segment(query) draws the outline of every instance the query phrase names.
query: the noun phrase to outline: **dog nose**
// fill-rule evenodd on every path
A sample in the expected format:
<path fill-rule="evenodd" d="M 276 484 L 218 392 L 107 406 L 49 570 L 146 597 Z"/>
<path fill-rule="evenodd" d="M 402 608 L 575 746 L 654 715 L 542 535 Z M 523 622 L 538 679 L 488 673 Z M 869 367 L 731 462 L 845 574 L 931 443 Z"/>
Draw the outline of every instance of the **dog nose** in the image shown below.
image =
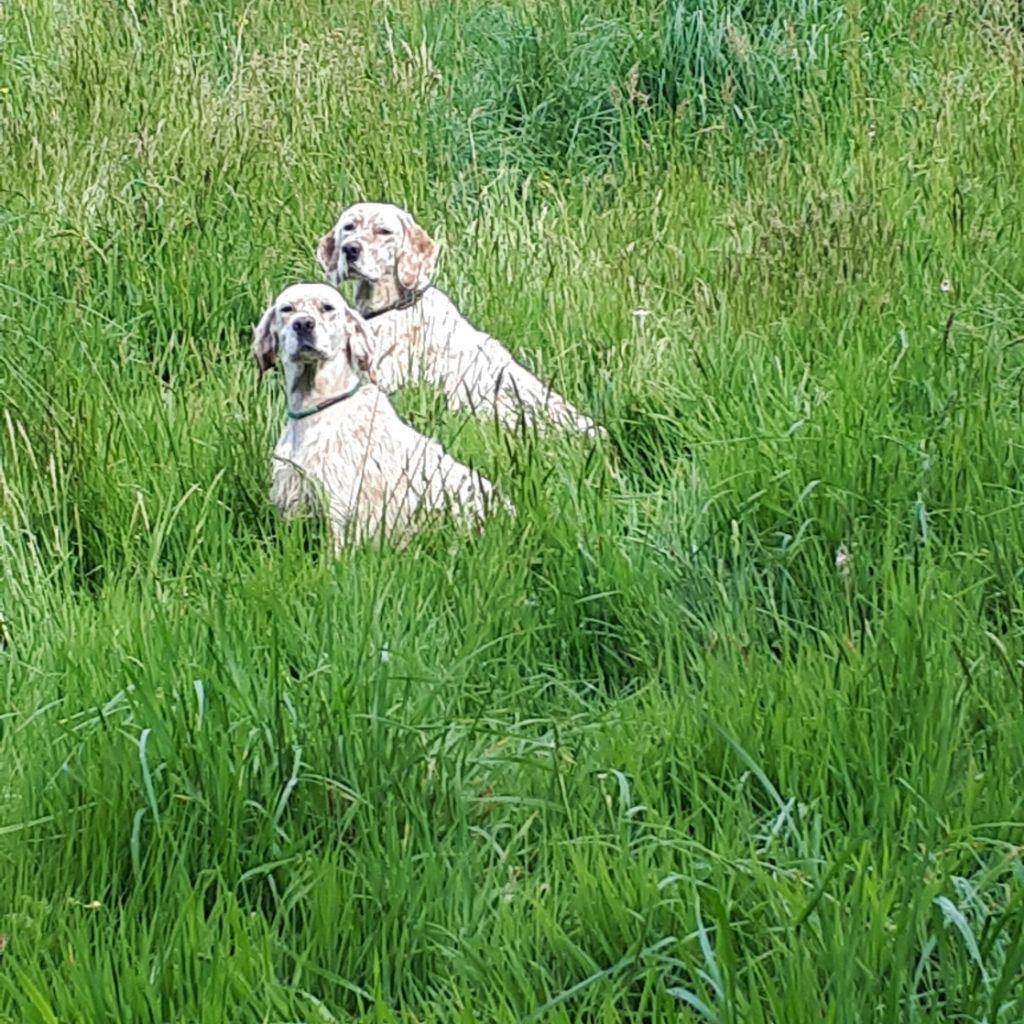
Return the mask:
<path fill-rule="evenodd" d="M 306 315 L 302 315 L 295 317 L 292 321 L 292 325 L 296 333 L 303 334 L 311 332 L 314 326 L 314 320 L 312 316 Z"/>
<path fill-rule="evenodd" d="M 353 261 L 360 255 L 361 249 L 361 245 L 357 242 L 349 242 L 342 246 L 342 251 L 349 262 Z"/>

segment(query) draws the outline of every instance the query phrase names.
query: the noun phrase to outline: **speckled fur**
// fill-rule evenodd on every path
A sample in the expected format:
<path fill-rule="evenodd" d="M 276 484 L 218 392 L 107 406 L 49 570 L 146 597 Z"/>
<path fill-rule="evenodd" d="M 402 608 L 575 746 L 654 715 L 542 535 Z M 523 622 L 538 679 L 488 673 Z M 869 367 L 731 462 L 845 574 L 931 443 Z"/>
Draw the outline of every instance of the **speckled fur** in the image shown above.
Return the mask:
<path fill-rule="evenodd" d="M 360 203 L 345 210 L 330 233 L 320 240 L 316 257 L 332 285 L 350 277 L 356 281 L 356 306 L 368 320 L 372 333 L 370 361 L 380 387 L 389 393 L 422 379 L 444 390 L 450 409 L 467 409 L 484 416 L 495 416 L 504 426 L 515 426 L 522 420 L 542 428 L 547 423 L 586 434 L 605 434 L 598 425 L 517 362 L 501 342 L 471 325 L 445 293 L 430 284 L 438 247 L 408 213 L 392 204 Z"/>
<path fill-rule="evenodd" d="M 399 543 L 406 541 L 430 513 L 446 512 L 480 525 L 496 503 L 492 483 L 451 457 L 439 443 L 419 433 L 401 420 L 385 394 L 373 383 L 361 385 L 351 396 L 307 417 L 287 421 L 272 455 L 271 501 L 283 516 L 326 514 L 335 548 L 382 536 Z M 286 289 L 265 312 L 253 335 L 252 351 L 261 374 L 281 358 L 290 410 L 300 412 L 352 389 L 359 381 L 357 369 L 366 362 L 367 326 L 332 287 L 318 284 L 299 284 Z M 307 321 L 305 331 L 297 329 L 299 320 Z"/>

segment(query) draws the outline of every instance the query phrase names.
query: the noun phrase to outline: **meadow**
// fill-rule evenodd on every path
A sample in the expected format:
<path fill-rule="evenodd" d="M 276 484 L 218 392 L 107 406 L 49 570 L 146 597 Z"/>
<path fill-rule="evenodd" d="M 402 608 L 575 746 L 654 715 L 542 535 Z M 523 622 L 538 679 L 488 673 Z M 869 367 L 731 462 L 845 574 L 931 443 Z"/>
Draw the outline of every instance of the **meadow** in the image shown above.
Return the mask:
<path fill-rule="evenodd" d="M 385 0 L 191 0 L 5 0 L 0 15 L 0 1014 L 2 1022 L 213 1022 L 707 1022 L 711 1024 L 1020 1023 L 1024 1012 L 1024 19 L 1012 0 Z M 477 536 L 434 525 L 404 551 L 368 546 L 331 559 L 318 523 L 281 524 L 268 503 L 269 455 L 285 414 L 279 375 L 257 382 L 248 347 L 252 323 L 284 284 L 320 278 L 312 252 L 344 204 L 378 198 L 405 205 L 443 246 L 436 284 L 555 388 L 608 427 L 608 442 L 509 431 L 457 414 L 422 387 L 395 398 L 402 415 L 498 483 L 520 510 Z"/>

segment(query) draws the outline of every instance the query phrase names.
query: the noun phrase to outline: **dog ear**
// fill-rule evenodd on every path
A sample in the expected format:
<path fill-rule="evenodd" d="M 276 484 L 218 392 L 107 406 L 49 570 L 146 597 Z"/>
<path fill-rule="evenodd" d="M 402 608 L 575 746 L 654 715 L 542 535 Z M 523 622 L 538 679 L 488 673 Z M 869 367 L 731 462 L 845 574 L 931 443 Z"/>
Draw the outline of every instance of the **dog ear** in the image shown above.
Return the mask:
<path fill-rule="evenodd" d="M 332 285 L 336 285 L 344 275 L 339 268 L 338 250 L 334 228 L 321 239 L 318 245 L 316 253 L 317 260 L 326 278 Z"/>
<path fill-rule="evenodd" d="M 265 373 L 275 365 L 277 356 L 277 337 L 272 328 L 274 313 L 274 306 L 270 305 L 263 314 L 258 324 L 254 327 L 252 339 L 251 349 L 261 380 Z"/>
<path fill-rule="evenodd" d="M 404 230 L 404 237 L 397 263 L 397 275 L 400 286 L 408 290 L 422 290 L 429 286 L 438 254 L 438 246 L 414 220 L 409 213 L 402 211 L 401 218 Z"/>
<path fill-rule="evenodd" d="M 377 379 L 373 364 L 373 347 L 372 330 L 363 318 L 355 311 L 349 308 L 346 317 L 347 339 L 350 364 L 359 371 L 366 374 L 373 384 L 377 384 Z"/>

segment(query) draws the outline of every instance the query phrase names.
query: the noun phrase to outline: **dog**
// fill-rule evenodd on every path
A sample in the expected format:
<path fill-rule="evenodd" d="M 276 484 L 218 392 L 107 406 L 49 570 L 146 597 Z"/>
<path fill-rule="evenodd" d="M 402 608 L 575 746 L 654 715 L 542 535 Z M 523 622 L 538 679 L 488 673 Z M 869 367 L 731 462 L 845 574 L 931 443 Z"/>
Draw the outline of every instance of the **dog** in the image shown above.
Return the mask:
<path fill-rule="evenodd" d="M 521 420 L 542 427 L 545 422 L 589 435 L 604 435 L 605 431 L 512 358 L 511 353 L 496 339 L 472 326 L 445 293 L 431 284 L 438 246 L 405 210 L 389 203 L 359 203 L 344 210 L 334 227 L 317 245 L 317 261 L 332 286 L 345 279 L 354 279 L 356 308 L 372 326 L 374 337 L 370 361 L 381 389 L 390 394 L 407 384 L 423 380 L 443 389 L 450 410 L 468 409 L 474 413 L 495 417 L 502 425 L 515 427 Z"/>
<path fill-rule="evenodd" d="M 446 511 L 479 527 L 495 505 L 495 487 L 475 471 L 455 460 L 439 443 L 420 434 L 400 419 L 386 395 L 372 382 L 364 385 L 358 371 L 369 369 L 370 334 L 366 324 L 333 287 L 305 282 L 286 288 L 265 311 L 253 331 L 251 350 L 261 379 L 279 358 L 283 366 L 289 417 L 273 452 L 270 500 L 285 518 L 326 510 L 334 550 L 380 536 L 404 545 L 428 514 Z"/>

